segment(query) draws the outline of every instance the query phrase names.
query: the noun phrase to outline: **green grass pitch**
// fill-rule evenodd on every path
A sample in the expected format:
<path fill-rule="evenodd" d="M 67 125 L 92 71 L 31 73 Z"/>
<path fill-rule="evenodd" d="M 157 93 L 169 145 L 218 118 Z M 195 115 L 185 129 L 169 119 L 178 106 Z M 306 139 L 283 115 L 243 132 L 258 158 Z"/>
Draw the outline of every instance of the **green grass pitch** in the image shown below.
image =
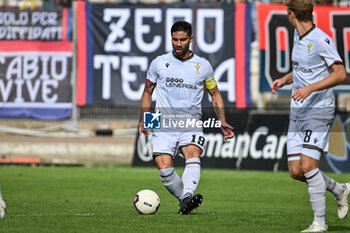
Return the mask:
<path fill-rule="evenodd" d="M 0 183 L 3 189 L 2 193 L 8 207 L 6 217 L 0 220 L 0 232 L 36 233 L 75 232 L 91 233 L 106 232 L 199 232 L 245 232 L 249 233 L 274 232 L 298 232 L 308 226 L 313 221 L 313 214 L 309 203 L 306 184 L 292 180 L 286 172 L 241 171 L 225 170 L 203 169 L 198 190 L 204 196 L 203 205 L 187 216 L 178 216 L 178 201 L 170 195 L 162 185 L 156 168 L 108 167 L 34 167 L 5 167 L 0 167 Z M 148 188 L 156 191 L 160 197 L 161 201 L 160 210 L 154 215 L 141 215 L 136 212 L 133 206 L 133 197 L 139 190 Z M 350 215 L 344 220 L 339 220 L 337 216 L 337 204 L 331 193 L 327 192 L 327 222 L 329 226 L 329 232 L 350 232 Z M 350 174 L 328 174 L 341 182 L 350 181 Z M 177 172 L 181 175 L 183 169 L 177 168 Z"/>

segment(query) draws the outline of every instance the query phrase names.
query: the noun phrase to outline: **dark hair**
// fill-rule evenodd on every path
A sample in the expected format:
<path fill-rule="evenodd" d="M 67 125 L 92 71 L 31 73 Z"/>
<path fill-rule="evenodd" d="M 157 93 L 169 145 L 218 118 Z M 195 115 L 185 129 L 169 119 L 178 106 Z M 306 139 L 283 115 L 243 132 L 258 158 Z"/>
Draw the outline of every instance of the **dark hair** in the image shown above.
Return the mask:
<path fill-rule="evenodd" d="M 187 32 L 188 36 L 191 36 L 192 34 L 192 25 L 189 23 L 185 21 L 179 21 L 175 22 L 171 28 L 171 35 L 174 32 L 178 31 L 182 31 Z"/>

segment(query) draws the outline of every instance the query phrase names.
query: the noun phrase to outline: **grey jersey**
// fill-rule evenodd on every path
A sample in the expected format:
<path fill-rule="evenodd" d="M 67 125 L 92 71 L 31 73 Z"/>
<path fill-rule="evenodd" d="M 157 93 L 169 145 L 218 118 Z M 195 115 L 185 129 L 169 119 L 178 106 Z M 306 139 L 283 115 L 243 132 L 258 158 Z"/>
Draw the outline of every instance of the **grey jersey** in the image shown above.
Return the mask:
<path fill-rule="evenodd" d="M 204 81 L 213 79 L 213 68 L 207 60 L 194 54 L 189 58 L 183 61 L 180 60 L 175 57 L 171 51 L 154 59 L 151 64 L 147 73 L 147 80 L 156 84 L 155 92 L 156 96 L 156 108 L 161 110 L 162 116 L 165 111 L 169 114 L 177 114 L 175 113 L 189 114 L 193 117 L 200 118 L 201 114 L 201 103 L 205 86 Z"/>
<path fill-rule="evenodd" d="M 342 63 L 342 61 L 337 51 L 333 40 L 325 32 L 314 26 L 307 32 L 301 36 L 295 30 L 294 39 L 294 44 L 292 53 L 293 75 L 293 82 L 292 93 L 298 89 L 326 78 L 331 72 L 330 68 L 333 64 Z M 334 116 L 334 111 L 333 88 L 329 88 L 321 91 L 314 92 L 303 101 L 303 103 L 291 100 L 291 110 L 290 119 L 294 120 L 315 118 L 322 119 L 332 119 Z"/>

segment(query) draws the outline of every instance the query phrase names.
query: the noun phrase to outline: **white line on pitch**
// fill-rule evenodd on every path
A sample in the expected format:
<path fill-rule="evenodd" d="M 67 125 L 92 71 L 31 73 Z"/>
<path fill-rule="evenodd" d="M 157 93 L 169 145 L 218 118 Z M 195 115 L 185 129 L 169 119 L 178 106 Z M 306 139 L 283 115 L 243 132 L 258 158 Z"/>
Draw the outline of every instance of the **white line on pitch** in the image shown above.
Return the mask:
<path fill-rule="evenodd" d="M 279 215 L 283 212 L 249 212 L 250 215 Z"/>
<path fill-rule="evenodd" d="M 50 213 L 46 214 L 9 214 L 10 216 L 19 217 L 38 217 L 55 216 L 77 216 L 81 217 L 90 216 L 95 216 L 95 214 L 91 213 L 86 213 L 68 214 L 62 213 L 64 214 Z"/>

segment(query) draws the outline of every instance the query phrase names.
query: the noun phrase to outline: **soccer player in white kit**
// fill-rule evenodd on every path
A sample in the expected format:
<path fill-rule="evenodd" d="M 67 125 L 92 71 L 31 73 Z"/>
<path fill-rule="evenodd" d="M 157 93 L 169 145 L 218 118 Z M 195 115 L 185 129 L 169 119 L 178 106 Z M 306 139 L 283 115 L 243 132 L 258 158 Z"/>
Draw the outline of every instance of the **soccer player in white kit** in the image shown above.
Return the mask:
<path fill-rule="evenodd" d="M 0 218 L 1 218 L 5 217 L 6 209 L 6 204 L 1 194 L 1 185 L 0 187 Z"/>
<path fill-rule="evenodd" d="M 327 231 L 327 227 L 325 219 L 326 211 L 326 199 L 325 195 L 326 189 L 332 192 L 338 202 L 338 216 L 341 220 L 346 217 L 348 210 L 348 198 L 350 191 L 350 183 L 339 183 L 324 174 L 318 167 L 319 158 L 327 153 L 328 148 L 330 131 L 334 117 L 334 110 L 335 106 L 333 98 L 333 87 L 341 83 L 346 80 L 346 74 L 344 66 L 333 41 L 328 35 L 314 25 L 312 21 L 313 4 L 312 0 L 286 0 L 285 3 L 287 7 L 287 16 L 290 23 L 295 29 L 293 50 L 292 55 L 293 71 L 281 78 L 276 80 L 272 84 L 272 91 L 275 95 L 277 90 L 287 84 L 293 84 L 292 89 L 290 119 L 287 140 L 287 151 L 289 172 L 292 178 L 307 182 L 309 195 L 312 208 L 314 212 L 314 221 L 309 227 L 301 232 L 323 232 Z"/>
<path fill-rule="evenodd" d="M 178 21 L 171 27 L 171 32 L 173 51 L 157 57 L 152 62 L 147 73 L 145 88 L 142 96 L 141 103 L 142 112 L 149 111 L 152 103 L 152 92 L 156 89 L 156 109 L 160 109 L 162 117 L 166 111 L 169 115 L 183 115 L 186 119 L 187 112 L 194 120 L 200 120 L 201 114 L 201 103 L 203 96 L 204 88 L 206 88 L 210 94 L 216 115 L 221 122 L 221 129 L 224 135 L 224 140 L 234 137 L 233 127 L 226 122 L 224 108 L 224 103 L 215 81 L 212 67 L 207 60 L 196 55 L 188 48 L 193 39 L 192 32 L 192 27 L 190 23 L 183 21 Z M 154 131 L 152 137 L 153 155 L 155 162 L 158 167 L 161 180 L 168 191 L 179 200 L 180 206 L 178 213 L 182 215 L 188 214 L 202 203 L 203 198 L 201 194 L 194 195 L 200 179 L 200 168 L 201 170 L 200 157 L 205 147 L 205 140 L 202 129 L 187 130 L 185 129 L 176 128 L 169 131 Z M 185 160 L 185 168 L 181 179 L 174 169 L 173 161 L 174 157 L 181 153 Z M 143 127 L 143 119 L 139 126 L 139 132 L 148 135 L 149 131 Z"/>

